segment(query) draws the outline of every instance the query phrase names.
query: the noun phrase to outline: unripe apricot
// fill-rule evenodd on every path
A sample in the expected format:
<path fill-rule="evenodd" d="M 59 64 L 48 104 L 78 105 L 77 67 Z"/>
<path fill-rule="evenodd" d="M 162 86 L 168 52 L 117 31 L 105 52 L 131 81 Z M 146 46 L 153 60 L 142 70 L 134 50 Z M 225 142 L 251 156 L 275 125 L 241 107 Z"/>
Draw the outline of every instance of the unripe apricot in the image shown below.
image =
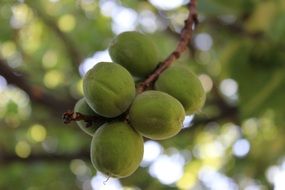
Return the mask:
<path fill-rule="evenodd" d="M 143 156 L 144 143 L 142 136 L 135 131 L 132 127 L 127 124 L 123 122 L 114 122 L 112 123 L 107 123 L 100 127 L 95 133 L 92 139 L 91 146 L 91 160 L 93 165 L 97 170 L 110 177 L 121 178 L 126 177 L 130 175 L 138 168 Z"/>
<path fill-rule="evenodd" d="M 151 73 L 155 69 L 159 62 L 159 59 L 157 49 L 155 45 L 150 38 L 138 32 L 131 31 L 133 32 L 124 32 L 117 36 L 112 42 L 109 48 L 109 52 L 111 57 L 113 61 L 123 66 L 132 73 L 133 76 L 138 77 L 145 77 Z"/>
<path fill-rule="evenodd" d="M 85 100 L 85 98 L 82 98 L 76 102 L 74 109 L 74 112 L 78 112 L 85 115 L 90 116 L 98 116 L 88 105 Z M 91 136 L 93 136 L 94 132 L 105 122 L 101 120 L 96 120 L 92 121 L 92 125 L 88 127 L 86 127 L 87 122 L 80 120 L 82 121 L 76 121 L 77 125 L 86 133 Z"/>
<path fill-rule="evenodd" d="M 180 102 L 173 97 L 163 92 L 157 91 L 146 91 L 141 94 L 138 94 L 130 108 L 129 115 L 129 120 L 132 126 L 145 137 L 156 140 L 165 139 L 169 138 L 177 134 L 181 130 L 185 115 L 184 109 Z"/>
<path fill-rule="evenodd" d="M 186 67 L 182 66 L 172 66 L 163 72 L 155 83 L 155 89 L 161 91 L 165 92 L 171 95 L 181 102 L 187 114 L 192 114 L 200 110 L 203 106 L 205 102 L 206 97 L 205 92 L 200 81 L 196 75 L 190 70 Z"/>
<path fill-rule="evenodd" d="M 108 62 L 100 62 L 87 72 L 83 79 L 83 91 L 87 102 L 90 107 L 98 114 L 105 117 L 112 118 L 118 116 L 127 110 L 134 98 L 135 94 L 135 85 L 132 77 L 128 71 L 120 65 Z"/>

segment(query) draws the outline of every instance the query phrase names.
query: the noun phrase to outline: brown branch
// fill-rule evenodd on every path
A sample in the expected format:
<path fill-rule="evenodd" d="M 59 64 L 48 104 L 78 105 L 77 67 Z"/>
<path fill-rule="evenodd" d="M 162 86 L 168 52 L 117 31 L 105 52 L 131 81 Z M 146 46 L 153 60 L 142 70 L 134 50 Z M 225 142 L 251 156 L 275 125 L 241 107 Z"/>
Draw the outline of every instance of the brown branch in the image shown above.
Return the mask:
<path fill-rule="evenodd" d="M 89 150 L 86 150 L 82 151 L 74 153 L 66 153 L 62 154 L 54 153 L 49 153 L 31 154 L 29 157 L 25 158 L 21 158 L 14 154 L 10 153 L 5 153 L 1 152 L 0 159 L 0 165 L 3 164 L 7 164 L 15 162 L 22 162 L 26 163 L 31 162 L 31 163 L 38 162 L 61 162 L 59 161 L 66 162 L 70 162 L 70 160 L 75 159 L 83 159 L 89 161 L 90 159 L 90 155 Z"/>
<path fill-rule="evenodd" d="M 65 110 L 66 110 L 72 105 L 75 100 L 71 99 L 70 101 L 59 100 L 57 99 L 53 96 L 49 94 L 39 87 L 30 85 L 27 81 L 24 74 L 11 69 L 3 59 L 0 59 L 0 75 L 1 75 L 6 79 L 8 83 L 13 84 L 21 89 L 27 93 L 31 99 L 32 102 L 36 102 L 47 107 L 52 113 L 56 115 L 60 114 Z"/>
<path fill-rule="evenodd" d="M 192 37 L 193 31 L 193 27 L 198 24 L 196 5 L 197 4 L 196 0 L 192 0 L 189 4 L 189 14 L 187 20 L 185 21 L 185 25 L 181 32 L 180 36 L 180 40 L 176 48 L 159 66 L 146 80 L 139 84 L 137 88 L 137 92 L 139 93 L 143 92 L 146 88 L 152 85 L 152 84 L 164 70 L 168 68 L 174 61 L 178 59 L 181 55 L 187 48 L 190 41 Z"/>

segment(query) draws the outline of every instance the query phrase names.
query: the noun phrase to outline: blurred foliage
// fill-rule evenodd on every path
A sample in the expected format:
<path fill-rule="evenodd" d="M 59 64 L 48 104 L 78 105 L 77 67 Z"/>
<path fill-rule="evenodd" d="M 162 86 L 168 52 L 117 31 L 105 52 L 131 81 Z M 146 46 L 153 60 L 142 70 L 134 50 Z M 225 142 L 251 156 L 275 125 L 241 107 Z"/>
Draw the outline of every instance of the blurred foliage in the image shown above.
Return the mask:
<path fill-rule="evenodd" d="M 161 10 L 146 0 L 36 0 L 0 0 L 0 74 L 4 72 L 4 63 L 14 74 L 6 77 L 0 75 L 0 189 L 26 190 L 51 189 L 112 189 L 107 186 L 96 187 L 96 170 L 91 165 L 89 158 L 89 146 L 91 139 L 81 131 L 74 123 L 67 126 L 62 123 L 60 111 L 64 109 L 72 109 L 76 99 L 82 97 L 82 77 L 88 58 L 96 59 L 96 53 L 106 50 L 110 41 L 115 35 L 124 30 L 139 30 L 151 36 L 159 48 L 162 61 L 174 48 L 179 39 L 179 34 L 188 11 L 185 4 L 168 10 Z M 285 109 L 284 105 L 285 89 L 285 0 L 242 0 L 238 1 L 216 0 L 198 0 L 198 9 L 200 23 L 195 31 L 194 37 L 189 49 L 177 62 L 188 66 L 198 74 L 207 92 L 207 103 L 202 111 L 194 116 L 194 122 L 172 139 L 157 142 L 163 149 L 157 159 L 143 165 L 130 177 L 120 180 L 121 188 L 150 190 L 175 189 L 276 189 L 282 189 L 285 185 L 277 180 L 285 177 Z M 158 173 L 152 172 L 156 161 L 162 157 L 182 165 L 183 173 L 178 179 L 168 183 L 161 179 Z M 166 164 L 164 172 L 171 173 L 171 167 Z M 131 15 L 136 19 L 130 26 Z M 54 98 L 48 103 L 44 103 L 43 99 L 49 99 Z M 26 83 L 33 90 L 27 90 Z M 17 76 L 21 76 L 23 81 L 18 80 Z M 52 103 L 54 99 L 61 103 Z"/>

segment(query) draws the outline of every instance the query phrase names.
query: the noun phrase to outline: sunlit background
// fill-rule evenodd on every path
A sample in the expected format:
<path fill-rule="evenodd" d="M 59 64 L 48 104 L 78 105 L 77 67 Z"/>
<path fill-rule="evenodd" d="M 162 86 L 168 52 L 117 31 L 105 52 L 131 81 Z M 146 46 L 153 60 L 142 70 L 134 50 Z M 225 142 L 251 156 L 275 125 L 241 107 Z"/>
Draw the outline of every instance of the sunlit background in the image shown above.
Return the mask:
<path fill-rule="evenodd" d="M 144 157 L 139 169 L 130 177 L 123 179 L 108 179 L 93 168 L 89 158 L 89 147 L 91 139 L 74 124 L 64 125 L 61 120 L 61 114 L 74 106 L 75 101 L 82 97 L 82 76 L 99 61 L 111 61 L 108 51 L 108 45 L 114 36 L 122 32 L 136 30 L 151 36 L 159 49 L 161 61 L 168 56 L 179 40 L 179 34 L 188 15 L 187 0 L 39 0 L 0 0 L 0 168 L 0 189 L 26 190 L 51 189 L 114 190 L 158 190 L 162 189 L 201 190 L 265 190 L 270 189 L 285 190 L 285 145 L 284 114 L 285 80 L 284 69 L 285 57 L 284 53 L 285 43 L 285 2 L 276 0 L 267 1 L 257 0 L 240 1 L 210 0 L 198 0 L 199 24 L 187 51 L 176 64 L 185 64 L 197 73 L 207 94 L 207 104 L 198 114 L 186 116 L 182 131 L 172 139 L 161 141 L 146 140 L 144 146 Z"/>

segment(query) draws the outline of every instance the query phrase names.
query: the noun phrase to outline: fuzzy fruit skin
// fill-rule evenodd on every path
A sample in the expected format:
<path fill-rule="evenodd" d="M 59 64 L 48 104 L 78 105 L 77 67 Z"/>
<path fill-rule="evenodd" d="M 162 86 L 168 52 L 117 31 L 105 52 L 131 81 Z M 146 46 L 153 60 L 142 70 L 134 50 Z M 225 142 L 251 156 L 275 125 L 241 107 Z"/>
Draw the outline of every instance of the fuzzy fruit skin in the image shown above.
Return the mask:
<path fill-rule="evenodd" d="M 97 114 L 90 108 L 86 102 L 85 98 L 82 98 L 76 102 L 74 109 L 74 112 L 78 112 L 85 115 L 92 116 L 96 116 Z M 80 128 L 82 130 L 87 134 L 91 136 L 93 136 L 94 133 L 103 123 L 104 125 L 104 121 L 101 120 L 97 120 L 92 122 L 92 126 L 88 127 L 86 127 L 86 122 L 82 121 L 76 121 L 77 124 Z"/>
<path fill-rule="evenodd" d="M 118 116 L 127 110 L 133 100 L 135 96 L 135 84 L 132 77 L 128 71 L 120 65 L 108 62 L 100 62 L 87 72 L 83 79 L 83 89 L 84 95 L 88 104 L 96 113 L 100 115 L 108 118 L 112 118 Z"/>
<path fill-rule="evenodd" d="M 163 92 L 150 90 L 152 91 L 146 91 L 136 97 L 130 109 L 129 116 L 129 120 L 132 126 L 145 137 L 155 140 L 160 140 L 169 138 L 177 134 L 181 130 L 185 115 L 184 109 L 180 102 L 173 97 Z"/>
<path fill-rule="evenodd" d="M 196 75 L 192 71 L 186 67 L 182 66 L 172 66 L 164 71 L 159 77 L 155 84 L 155 89 L 161 91 L 165 92 L 171 95 L 180 101 L 183 106 L 185 110 L 186 114 L 192 114 L 200 110 L 203 106 L 205 102 L 206 97 L 205 92 L 200 81 Z"/>
<path fill-rule="evenodd" d="M 143 78 L 150 74 L 155 69 L 159 62 L 159 60 L 157 48 L 150 38 L 138 32 L 123 32 L 116 37 L 112 42 L 109 48 L 109 52 L 111 57 L 114 62 L 120 64 L 132 73 L 133 76 L 137 77 L 141 77 Z"/>
<path fill-rule="evenodd" d="M 141 161 L 143 157 L 144 148 L 144 144 L 142 136 L 138 133 L 130 126 L 123 122 L 114 122 L 112 123 L 107 123 L 100 127 L 95 133 L 92 139 L 91 146 L 91 160 L 94 167 L 99 171 L 108 176 L 117 178 L 121 178 L 126 177 L 130 175 L 138 168 Z"/>

